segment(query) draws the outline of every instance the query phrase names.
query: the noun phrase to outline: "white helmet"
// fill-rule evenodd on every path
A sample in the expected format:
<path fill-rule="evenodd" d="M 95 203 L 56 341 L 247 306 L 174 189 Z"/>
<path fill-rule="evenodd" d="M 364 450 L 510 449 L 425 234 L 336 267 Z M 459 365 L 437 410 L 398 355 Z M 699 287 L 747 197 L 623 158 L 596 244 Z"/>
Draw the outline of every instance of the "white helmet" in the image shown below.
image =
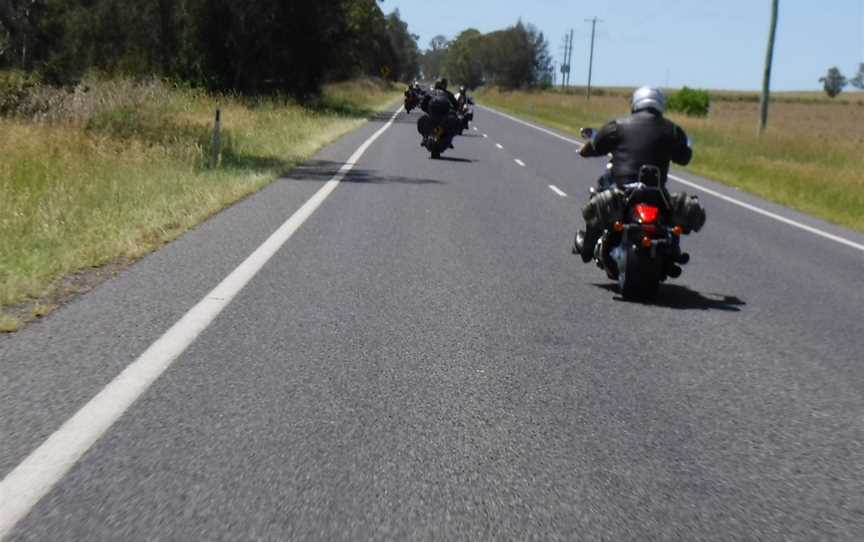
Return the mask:
<path fill-rule="evenodd" d="M 660 89 L 646 86 L 636 90 L 633 95 L 631 105 L 631 109 L 633 113 L 647 109 L 653 109 L 661 114 L 665 113 L 666 105 L 666 98 Z"/>

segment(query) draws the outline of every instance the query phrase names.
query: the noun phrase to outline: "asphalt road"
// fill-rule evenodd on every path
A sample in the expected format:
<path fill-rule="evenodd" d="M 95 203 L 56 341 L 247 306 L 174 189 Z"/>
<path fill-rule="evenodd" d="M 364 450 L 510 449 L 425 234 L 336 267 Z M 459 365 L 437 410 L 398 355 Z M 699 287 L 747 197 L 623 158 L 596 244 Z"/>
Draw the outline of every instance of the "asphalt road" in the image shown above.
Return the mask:
<path fill-rule="evenodd" d="M 603 160 L 580 160 L 574 144 L 481 108 L 477 126 L 438 162 L 419 148 L 412 115 L 401 114 L 358 160 L 355 168 L 209 325 L 8 534 L 10 540 L 491 539 L 543 540 L 748 539 L 862 539 L 864 535 L 864 252 L 706 193 L 700 195 L 710 217 L 705 230 L 684 240 L 693 262 L 649 304 L 624 302 L 601 272 L 568 252 L 588 187 L 603 168 Z M 0 475 L 6 483 L 20 463 L 204 297 L 319 190 L 388 118 L 383 115 L 324 150 L 310 163 L 222 213 L 46 319 L 14 335 L 0 337 Z M 864 237 L 701 179 L 685 176 L 693 183 L 796 222 L 863 245 Z"/>

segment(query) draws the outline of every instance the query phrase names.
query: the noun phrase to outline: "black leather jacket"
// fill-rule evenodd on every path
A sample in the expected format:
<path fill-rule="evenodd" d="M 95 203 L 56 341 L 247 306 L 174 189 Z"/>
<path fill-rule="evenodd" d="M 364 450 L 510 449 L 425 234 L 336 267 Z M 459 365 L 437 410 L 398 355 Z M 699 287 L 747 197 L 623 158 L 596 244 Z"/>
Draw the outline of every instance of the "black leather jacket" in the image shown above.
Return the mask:
<path fill-rule="evenodd" d="M 579 154 L 586 157 L 601 156 L 611 153 L 613 166 L 611 172 L 612 178 L 617 182 L 636 181 L 642 165 L 653 165 L 659 167 L 662 173 L 662 181 L 665 183 L 671 161 L 686 166 L 692 158 L 692 151 L 688 144 L 686 133 L 678 126 L 652 110 L 643 110 L 624 118 L 612 121 L 603 126 L 594 139 L 583 147 Z"/>
<path fill-rule="evenodd" d="M 454 95 L 447 90 L 439 89 L 433 89 L 423 97 L 421 104 L 421 110 L 429 114 L 429 103 L 433 98 L 441 96 L 445 97 L 449 103 L 451 109 L 451 113 L 458 110 L 458 104 Z"/>

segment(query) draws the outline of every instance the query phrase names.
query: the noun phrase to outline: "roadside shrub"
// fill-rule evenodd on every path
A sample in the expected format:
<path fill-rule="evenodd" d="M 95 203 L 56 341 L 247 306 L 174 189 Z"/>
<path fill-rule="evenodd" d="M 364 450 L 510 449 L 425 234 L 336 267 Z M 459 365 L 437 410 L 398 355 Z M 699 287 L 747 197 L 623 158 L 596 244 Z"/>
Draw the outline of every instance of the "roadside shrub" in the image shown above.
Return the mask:
<path fill-rule="evenodd" d="M 38 86 L 39 82 L 33 75 L 21 71 L 12 70 L 8 71 L 0 71 L 0 115 L 7 115 L 16 111 L 20 105 L 26 100 L 33 89 Z"/>
<path fill-rule="evenodd" d="M 683 113 L 690 116 L 704 117 L 708 115 L 710 108 L 710 98 L 707 91 L 695 89 L 691 89 L 685 86 L 680 91 L 669 98 L 667 106 L 670 111 Z"/>

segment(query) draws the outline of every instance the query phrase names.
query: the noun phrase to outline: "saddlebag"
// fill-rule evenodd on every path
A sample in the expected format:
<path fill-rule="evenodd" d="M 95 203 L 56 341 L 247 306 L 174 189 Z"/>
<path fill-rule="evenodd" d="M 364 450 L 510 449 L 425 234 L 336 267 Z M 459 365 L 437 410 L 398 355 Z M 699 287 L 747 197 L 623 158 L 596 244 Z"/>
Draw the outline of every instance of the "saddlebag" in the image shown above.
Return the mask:
<path fill-rule="evenodd" d="M 613 222 L 623 220 L 626 202 L 626 196 L 624 192 L 617 188 L 612 188 L 595 194 L 583 208 L 583 217 L 589 227 L 605 227 Z"/>
<path fill-rule="evenodd" d="M 706 213 L 697 196 L 689 196 L 684 192 L 670 194 L 670 204 L 672 212 L 673 223 L 682 227 L 685 233 L 697 232 L 704 226 L 706 219 Z"/>

